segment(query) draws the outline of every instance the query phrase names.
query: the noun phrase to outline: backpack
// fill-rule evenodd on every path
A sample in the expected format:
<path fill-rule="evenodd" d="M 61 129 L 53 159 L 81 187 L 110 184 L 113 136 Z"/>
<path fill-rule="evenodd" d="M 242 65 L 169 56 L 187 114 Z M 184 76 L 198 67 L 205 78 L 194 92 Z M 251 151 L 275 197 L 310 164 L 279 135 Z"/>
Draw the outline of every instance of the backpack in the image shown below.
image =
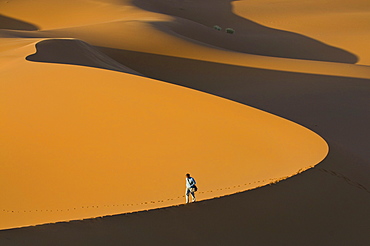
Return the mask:
<path fill-rule="evenodd" d="M 192 185 L 191 188 L 192 190 L 193 188 L 195 193 L 198 189 L 196 185 Z"/>

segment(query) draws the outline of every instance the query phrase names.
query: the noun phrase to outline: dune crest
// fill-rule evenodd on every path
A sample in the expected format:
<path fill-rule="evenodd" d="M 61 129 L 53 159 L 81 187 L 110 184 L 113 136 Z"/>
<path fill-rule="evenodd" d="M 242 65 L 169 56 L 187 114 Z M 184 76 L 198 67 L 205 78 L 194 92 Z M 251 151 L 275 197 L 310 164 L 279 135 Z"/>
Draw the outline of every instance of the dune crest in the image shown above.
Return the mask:
<path fill-rule="evenodd" d="M 234 5 L 235 1 L 231 0 L 216 1 L 212 0 L 203 0 L 201 4 L 194 0 L 183 1 L 179 0 L 170 1 L 162 0 L 151 1 L 141 0 L 134 0 L 133 3 L 140 8 L 150 11 L 161 13 L 165 13 L 171 16 L 176 16 L 183 19 L 193 21 L 193 26 L 189 23 L 186 25 L 174 25 L 174 29 L 178 30 L 189 35 L 195 39 L 227 49 L 250 54 L 297 59 L 321 61 L 345 63 L 357 63 L 357 57 L 345 50 L 325 44 L 308 36 L 304 36 L 299 32 L 290 32 L 286 30 L 276 29 L 266 26 L 260 24 L 250 20 L 247 15 L 239 16 L 235 14 Z M 232 28 L 236 31 L 236 35 L 229 35 L 225 33 L 226 28 Z M 215 31 L 212 27 L 216 25 L 220 26 L 223 31 Z M 249 1 L 246 1 L 243 9 L 248 7 Z M 184 20 L 178 22 L 184 22 Z"/>
<path fill-rule="evenodd" d="M 322 138 L 305 128 L 276 116 L 227 100 L 196 91 L 125 73 L 78 66 L 29 62 L 24 60 L 14 67 L 2 75 L 2 96 L 8 110 L 1 113 L 5 121 L 1 122 L 2 135 L 1 146 L 6 155 L 2 157 L 2 181 L 8 183 L 12 189 L 2 190 L 2 196 L 9 198 L 1 202 L 2 223 L 0 228 L 7 228 L 135 211 L 182 204 L 183 199 L 184 174 L 191 171 L 198 180 L 201 190 L 198 194 L 200 200 L 212 198 L 253 188 L 271 183 L 316 165 L 325 157 L 328 151 L 327 145 Z M 25 74 L 31 83 L 22 80 Z"/>
<path fill-rule="evenodd" d="M 139 73 L 129 68 L 124 66 L 102 53 L 92 47 L 88 44 L 84 42 L 79 40 L 69 39 L 50 39 L 39 42 L 36 46 L 37 52 L 34 54 L 30 55 L 25 58 L 30 61 L 55 63 L 77 65 L 100 68 L 140 75 Z"/>
<path fill-rule="evenodd" d="M 294 1 L 288 1 L 266 0 L 256 2 L 243 0 L 232 2 L 234 13 L 242 17 L 245 17 L 258 23 L 270 27 L 300 33 L 345 50 L 357 56 L 359 61 L 356 63 L 363 65 L 370 65 L 370 53 L 368 48 L 368 41 L 370 37 L 368 24 L 370 21 L 370 2 L 366 0 L 356 0 L 352 1 L 342 0 L 337 1 L 331 0 L 327 1 L 315 0 L 306 0 L 298 2 Z"/>

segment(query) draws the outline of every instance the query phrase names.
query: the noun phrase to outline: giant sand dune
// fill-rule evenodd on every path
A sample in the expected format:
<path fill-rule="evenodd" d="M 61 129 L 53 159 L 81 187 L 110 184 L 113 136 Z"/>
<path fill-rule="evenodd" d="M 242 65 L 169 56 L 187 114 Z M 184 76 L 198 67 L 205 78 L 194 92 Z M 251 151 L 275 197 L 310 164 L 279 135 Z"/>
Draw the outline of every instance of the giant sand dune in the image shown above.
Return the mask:
<path fill-rule="evenodd" d="M 370 117 L 370 56 L 368 52 L 370 4 L 366 0 L 346 1 L 259 1 L 127 0 L 9 1 L 1 0 L 0 5 L 0 106 L 1 157 L 0 245 L 186 245 L 190 242 L 200 245 L 366 245 L 370 242 L 370 179 L 369 133 Z M 199 188 L 196 204 L 184 205 L 184 176 L 188 171 L 197 179 Z M 225 28 L 234 28 L 235 34 L 226 33 Z M 215 30 L 214 25 L 220 26 L 222 31 Z"/>

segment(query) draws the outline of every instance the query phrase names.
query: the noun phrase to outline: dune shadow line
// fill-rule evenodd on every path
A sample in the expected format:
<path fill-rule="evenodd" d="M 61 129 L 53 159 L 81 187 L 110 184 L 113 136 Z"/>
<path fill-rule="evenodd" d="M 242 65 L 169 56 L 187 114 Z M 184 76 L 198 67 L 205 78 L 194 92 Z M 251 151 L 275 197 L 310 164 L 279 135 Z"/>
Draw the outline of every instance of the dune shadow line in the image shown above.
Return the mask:
<path fill-rule="evenodd" d="M 197 0 L 171 0 L 173 1 L 163 0 L 150 1 L 142 0 L 133 0 L 133 4 L 138 7 L 148 11 L 156 12 L 178 17 L 176 21 L 168 25 L 171 30 L 179 34 L 207 44 L 240 52 L 251 54 L 278 57 L 332 62 L 347 63 L 355 64 L 359 59 L 357 56 L 345 50 L 331 46 L 309 37 L 296 33 L 267 27 L 237 15 L 233 13 L 232 5 L 233 0 L 202 0 L 201 2 Z M 227 34 L 213 29 L 213 25 L 218 25 L 224 28 L 231 27 L 237 31 L 234 35 Z M 152 23 L 159 27 L 164 23 Z"/>
<path fill-rule="evenodd" d="M 298 123 L 318 133 L 326 139 L 334 139 L 344 144 L 349 142 L 353 143 L 351 148 L 354 152 L 361 153 L 364 159 L 370 158 L 367 146 L 370 135 L 368 128 L 370 124 L 370 101 L 366 99 L 370 93 L 370 80 L 346 77 L 309 74 L 295 72 L 277 71 L 265 69 L 246 67 L 175 57 L 132 51 L 98 47 L 103 52 L 119 62 L 151 78 L 186 87 L 218 96 L 228 99 L 263 110 Z"/>
<path fill-rule="evenodd" d="M 26 60 L 36 62 L 40 62 L 53 63 L 75 65 L 97 68 L 127 73 L 142 76 L 141 74 L 129 68 L 122 65 L 111 58 L 100 52 L 95 48 L 88 44 L 80 40 L 70 39 L 51 39 L 47 40 L 44 40 L 36 44 L 36 53 L 26 57 Z"/>
<path fill-rule="evenodd" d="M 40 29 L 35 25 L 24 21 L 23 21 L 13 18 L 5 16 L 0 14 L 0 29 L 18 30 L 31 31 L 35 31 Z"/>

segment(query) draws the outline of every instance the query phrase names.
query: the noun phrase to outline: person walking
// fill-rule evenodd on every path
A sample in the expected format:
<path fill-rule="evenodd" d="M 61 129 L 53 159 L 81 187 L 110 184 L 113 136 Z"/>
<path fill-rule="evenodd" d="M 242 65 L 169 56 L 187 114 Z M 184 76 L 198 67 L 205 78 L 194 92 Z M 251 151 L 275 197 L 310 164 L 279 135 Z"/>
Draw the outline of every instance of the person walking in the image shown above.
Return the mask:
<path fill-rule="evenodd" d="M 185 195 L 186 199 L 186 203 L 189 203 L 189 196 L 191 193 L 192 197 L 192 202 L 196 202 L 195 191 L 197 191 L 196 182 L 194 178 L 189 175 L 191 174 L 186 174 L 186 190 Z"/>

